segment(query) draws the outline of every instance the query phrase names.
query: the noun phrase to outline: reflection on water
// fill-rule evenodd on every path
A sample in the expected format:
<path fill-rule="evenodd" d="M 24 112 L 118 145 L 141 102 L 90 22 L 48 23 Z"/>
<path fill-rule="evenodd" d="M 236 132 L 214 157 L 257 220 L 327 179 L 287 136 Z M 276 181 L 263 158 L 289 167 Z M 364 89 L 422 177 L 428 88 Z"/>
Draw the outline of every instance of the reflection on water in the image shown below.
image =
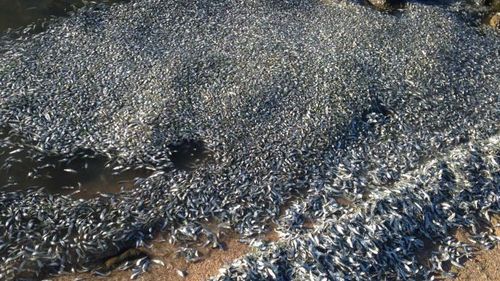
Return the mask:
<path fill-rule="evenodd" d="M 150 175 L 152 171 L 146 168 L 132 169 L 130 167 L 112 166 L 108 157 L 89 151 L 79 151 L 72 157 L 49 156 L 30 147 L 20 144 L 19 137 L 5 129 L 0 129 L 0 191 L 14 191 L 29 188 L 43 187 L 47 192 L 55 194 L 68 194 L 78 198 L 90 198 L 99 193 L 113 193 L 133 188 L 135 182 Z"/>
<path fill-rule="evenodd" d="M 47 193 L 71 195 L 76 198 L 91 198 L 100 193 L 117 193 L 121 191 L 132 189 L 137 183 L 150 175 L 154 172 L 154 168 L 143 166 L 135 168 L 120 166 L 111 162 L 109 157 L 96 153 L 91 150 L 83 150 L 75 152 L 72 156 L 49 155 L 23 143 L 20 137 L 9 129 L 0 127 L 0 192 L 24 190 L 28 188 L 43 188 Z M 169 145 L 171 153 L 170 158 L 174 169 L 181 170 L 191 170 L 210 159 L 209 154 L 202 140 L 183 140 L 178 143 Z"/>
<path fill-rule="evenodd" d="M 39 31 L 43 29 L 43 21 L 52 16 L 58 17 L 63 16 L 67 16 L 70 12 L 89 4 L 94 4 L 97 2 L 84 0 L 0 0 L 0 32 L 12 28 L 21 28 L 29 25 L 34 24 L 34 31 Z M 121 0 L 98 0 L 99 3 L 109 3 L 118 2 Z"/>
<path fill-rule="evenodd" d="M 184 139 L 177 143 L 168 146 L 171 152 L 170 159 L 176 169 L 183 170 L 192 170 L 201 164 L 210 159 L 210 155 L 209 151 L 205 147 L 204 142 L 200 140 Z"/>

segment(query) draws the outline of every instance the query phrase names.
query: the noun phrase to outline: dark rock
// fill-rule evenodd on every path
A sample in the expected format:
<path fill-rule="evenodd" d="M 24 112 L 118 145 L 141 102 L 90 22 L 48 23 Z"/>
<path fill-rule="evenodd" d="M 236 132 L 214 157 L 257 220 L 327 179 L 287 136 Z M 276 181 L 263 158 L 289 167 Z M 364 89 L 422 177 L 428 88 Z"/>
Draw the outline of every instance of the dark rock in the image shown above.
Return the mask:
<path fill-rule="evenodd" d="M 382 11 L 393 11 L 402 8 L 404 5 L 403 1 L 399 0 L 367 0 L 368 3 L 375 8 Z"/>

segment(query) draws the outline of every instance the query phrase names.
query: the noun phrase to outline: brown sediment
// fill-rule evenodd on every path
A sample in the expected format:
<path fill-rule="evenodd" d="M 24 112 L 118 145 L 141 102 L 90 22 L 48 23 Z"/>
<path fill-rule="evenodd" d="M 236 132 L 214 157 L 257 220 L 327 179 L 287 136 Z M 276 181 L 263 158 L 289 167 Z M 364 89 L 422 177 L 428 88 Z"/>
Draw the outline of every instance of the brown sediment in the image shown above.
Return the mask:
<path fill-rule="evenodd" d="M 189 263 L 182 257 L 178 257 L 176 254 L 178 247 L 165 241 L 155 241 L 152 243 L 153 247 L 149 249 L 143 249 L 152 259 L 162 261 L 165 265 L 161 265 L 153 263 L 147 272 L 139 276 L 137 280 L 172 281 L 198 281 L 207 279 L 218 274 L 220 268 L 231 263 L 233 261 L 249 252 L 249 246 L 240 242 L 237 236 L 233 234 L 224 239 L 225 245 L 225 249 L 199 249 L 203 254 L 204 259 L 194 263 Z M 69 274 L 52 278 L 55 281 L 68 281 L 77 279 L 82 280 L 88 280 L 103 279 L 89 273 L 83 273 L 79 274 Z M 121 271 L 116 270 L 104 279 L 112 281 L 115 280 L 130 280 L 131 270 Z M 178 271 L 186 272 L 186 276 L 181 278 Z"/>
<path fill-rule="evenodd" d="M 468 239 L 470 235 L 466 230 L 462 228 L 459 228 L 455 230 L 454 237 L 460 242 L 466 243 L 470 243 L 470 241 Z"/>
<path fill-rule="evenodd" d="M 338 204 L 343 207 L 348 207 L 353 205 L 353 202 L 345 197 L 336 197 L 335 199 Z"/>
<path fill-rule="evenodd" d="M 185 258 L 178 256 L 176 252 L 180 249 L 181 245 L 177 245 L 167 242 L 160 234 L 156 240 L 151 241 L 152 248 L 147 248 L 131 249 L 120 254 L 105 261 L 103 265 L 99 267 L 104 270 L 116 268 L 125 261 L 127 260 L 130 251 L 135 255 L 145 254 L 153 260 L 161 261 L 164 265 L 152 262 L 151 266 L 145 273 L 140 275 L 136 280 L 173 281 L 179 280 L 188 281 L 194 281 L 205 280 L 219 273 L 219 269 L 239 258 L 251 252 L 251 247 L 247 244 L 240 242 L 240 236 L 233 231 L 227 231 L 218 227 L 215 221 L 210 220 L 203 226 L 215 232 L 221 234 L 221 241 L 223 245 L 223 249 L 211 249 L 207 247 L 194 247 L 200 252 L 202 259 L 195 262 L 187 262 Z M 104 277 L 97 276 L 91 273 L 83 273 L 67 274 L 55 277 L 51 279 L 55 281 L 86 280 L 104 279 L 113 281 L 116 280 L 130 280 L 132 272 L 130 269 L 125 271 L 115 270 L 108 275 Z M 277 242 L 280 238 L 274 223 L 269 223 L 267 232 L 260 235 L 257 237 L 267 242 Z M 292 204 L 294 198 L 290 198 L 283 205 L 279 216 L 284 215 L 284 211 Z M 313 223 L 305 223 L 311 227 Z M 186 274 L 183 278 L 179 273 Z"/>
<path fill-rule="evenodd" d="M 152 259 L 162 261 L 164 265 L 153 263 L 147 272 L 139 276 L 137 280 L 154 281 L 194 281 L 205 280 L 219 273 L 219 269 L 250 252 L 251 248 L 246 244 L 240 242 L 238 235 L 233 232 L 224 236 L 222 240 L 225 245 L 224 249 L 218 249 L 198 248 L 204 259 L 193 263 L 188 262 L 182 257 L 177 256 L 176 252 L 179 247 L 161 239 L 157 239 L 152 242 L 153 247 L 140 249 L 140 253 L 147 253 Z M 459 274 L 456 280 L 463 281 L 500 281 L 500 248 L 496 247 L 492 250 L 479 250 L 472 259 L 466 261 L 463 268 L 459 269 L 451 266 L 447 269 Z M 429 267 L 429 260 L 433 251 L 437 249 L 440 243 L 434 243 L 430 240 L 423 238 L 424 247 L 417 255 L 417 261 Z M 53 281 L 88 280 L 103 279 L 89 273 L 71 274 L 55 277 Z M 131 270 L 121 271 L 116 270 L 104 279 L 112 281 L 130 280 Z M 459 241 L 465 243 L 472 243 L 469 239 L 470 235 L 466 229 L 459 228 L 454 231 L 454 237 Z M 273 226 L 270 231 L 261 236 L 264 241 L 275 242 L 279 240 L 279 233 L 275 231 Z M 309 221 L 303 226 L 314 227 L 314 221 Z M 495 235 L 500 236 L 500 227 L 495 227 Z M 179 275 L 179 271 L 186 274 L 184 278 Z M 495 226 L 496 217 L 492 221 Z"/>
<path fill-rule="evenodd" d="M 305 219 L 303 224 L 302 227 L 302 228 L 310 230 L 311 229 L 313 229 L 316 223 L 316 220 L 309 219 Z"/>
<path fill-rule="evenodd" d="M 278 232 L 277 232 L 273 229 L 264 235 L 263 241 L 264 240 L 270 242 L 275 242 L 279 240 L 279 236 Z"/>
<path fill-rule="evenodd" d="M 195 262 L 187 262 L 184 257 L 180 257 L 176 253 L 180 246 L 168 242 L 160 236 L 151 242 L 152 248 L 147 248 L 131 249 L 115 257 L 108 259 L 101 268 L 106 269 L 116 268 L 128 258 L 130 252 L 137 256 L 142 254 L 147 255 L 153 260 L 158 260 L 164 263 L 164 265 L 153 262 L 147 272 L 139 276 L 137 280 L 166 281 L 196 281 L 205 280 L 219 273 L 219 269 L 239 258 L 251 252 L 251 247 L 248 245 L 239 241 L 240 236 L 233 232 L 223 235 L 222 240 L 224 245 L 223 249 L 213 249 L 201 247 L 197 248 L 203 258 L 199 261 Z M 79 273 L 74 274 L 67 274 L 50 279 L 55 281 L 86 280 L 90 280 L 103 279 L 91 273 Z M 123 271 L 115 270 L 104 278 L 111 281 L 126 280 L 130 280 L 132 272 L 128 270 Z M 264 241 L 271 242 L 275 242 L 279 240 L 279 234 L 273 228 L 266 233 L 260 236 Z M 181 277 L 178 271 L 185 273 L 185 277 Z M 213 226 L 211 223 L 207 226 Z"/>
<path fill-rule="evenodd" d="M 463 281 L 500 281 L 500 246 L 490 250 L 481 249 L 480 245 L 474 245 L 470 239 L 470 231 L 464 228 L 459 228 L 454 230 L 453 236 L 460 242 L 469 244 L 473 246 L 477 246 L 478 250 L 471 259 L 464 260 L 463 268 L 459 268 L 450 264 L 447 269 L 457 274 L 457 278 L 454 280 Z M 429 259 L 431 256 L 433 251 L 437 249 L 440 243 L 434 243 L 428 239 L 422 239 L 424 243 L 423 249 L 417 255 L 417 260 L 425 266 L 429 266 Z M 494 235 L 500 236 L 500 216 L 493 216 L 491 221 L 493 226 Z M 479 229 L 482 231 L 486 231 L 486 227 Z M 444 280 L 436 276 L 434 276 L 439 280 Z"/>
<path fill-rule="evenodd" d="M 498 246 L 491 250 L 481 249 L 480 245 L 476 245 L 469 239 L 471 235 L 468 229 L 462 228 L 458 228 L 453 231 L 453 236 L 457 241 L 471 245 L 476 246 L 478 250 L 473 253 L 473 258 L 466 260 L 462 260 L 459 262 L 464 262 L 462 269 L 447 263 L 443 264 L 443 268 L 457 274 L 457 280 L 464 281 L 473 281 L 477 280 L 484 281 L 500 281 L 500 268 L 497 266 L 500 265 L 500 249 Z M 430 268 L 430 262 L 429 260 L 433 251 L 437 250 L 440 244 L 424 237 L 425 238 L 420 238 L 424 244 L 423 249 L 416 254 L 416 258 L 419 263 Z M 494 227 L 494 233 L 496 236 L 500 236 L 500 227 Z M 492 221 L 493 225 L 498 225 L 498 218 L 493 218 Z M 447 280 L 440 276 L 433 276 L 438 280 Z M 485 231 L 486 227 L 480 230 Z"/>
<path fill-rule="evenodd" d="M 465 262 L 464 268 L 457 270 L 458 274 L 456 281 L 500 281 L 500 248 L 498 246 L 491 250 L 484 250 L 477 253 L 475 257 Z M 500 234 L 500 227 L 495 228 L 495 233 L 498 237 Z"/>
<path fill-rule="evenodd" d="M 194 281 L 205 280 L 218 274 L 221 268 L 251 252 L 250 246 L 239 241 L 239 237 L 234 231 L 223 235 L 222 239 L 225 249 L 213 249 L 198 247 L 203 259 L 196 262 L 187 262 L 184 258 L 177 255 L 178 246 L 161 239 L 153 240 L 151 248 L 141 248 L 138 253 L 146 253 L 151 259 L 162 261 L 164 265 L 153 263 L 146 273 L 139 276 L 137 280 L 154 281 Z M 458 268 L 451 265 L 445 266 L 446 270 L 457 273 L 457 281 L 500 281 L 500 248 L 496 247 L 492 250 L 480 250 L 474 254 L 474 257 L 466 261 L 463 268 Z M 425 238 L 421 238 L 424 243 L 424 247 L 417 255 L 417 261 L 426 266 L 430 266 L 429 259 L 440 244 Z M 69 274 L 53 278 L 52 280 L 58 281 L 103 279 L 90 273 Z M 471 244 L 470 233 L 466 228 L 458 228 L 453 231 L 453 235 L 457 241 Z M 121 271 L 116 270 L 104 279 L 113 281 L 130 280 L 131 270 Z M 270 230 L 259 237 L 269 242 L 276 242 L 280 238 L 275 225 L 270 225 Z M 314 227 L 314 221 L 308 219 L 302 227 L 310 229 Z M 339 198 L 341 202 L 337 200 L 340 205 L 348 206 L 352 204 L 349 200 L 343 201 L 344 198 Z M 500 218 L 492 217 L 493 225 L 499 226 Z M 500 227 L 494 228 L 495 235 L 500 236 Z M 439 276 L 434 276 L 439 280 L 446 280 Z M 209 223 L 210 228 L 214 227 L 213 223 Z M 184 277 L 180 276 L 179 272 L 184 273 Z M 116 259 L 118 256 L 110 259 Z"/>
<path fill-rule="evenodd" d="M 232 236 L 225 239 L 226 250 L 216 249 L 211 249 L 204 253 L 205 259 L 195 263 L 188 263 L 184 258 L 175 256 L 175 252 L 171 244 L 164 242 L 154 246 L 153 253 L 153 258 L 161 258 L 163 254 L 163 260 L 166 266 L 155 266 L 141 277 L 141 280 L 205 280 L 212 276 L 217 275 L 219 269 L 245 254 L 249 251 L 249 246 L 238 241 L 238 236 Z M 185 271 L 188 275 L 184 278 L 177 274 L 177 270 Z M 128 279 L 130 276 L 130 272 L 124 272 L 124 277 Z M 123 279 L 114 279 L 118 281 Z M 170 253 L 166 255 L 163 253 Z"/>

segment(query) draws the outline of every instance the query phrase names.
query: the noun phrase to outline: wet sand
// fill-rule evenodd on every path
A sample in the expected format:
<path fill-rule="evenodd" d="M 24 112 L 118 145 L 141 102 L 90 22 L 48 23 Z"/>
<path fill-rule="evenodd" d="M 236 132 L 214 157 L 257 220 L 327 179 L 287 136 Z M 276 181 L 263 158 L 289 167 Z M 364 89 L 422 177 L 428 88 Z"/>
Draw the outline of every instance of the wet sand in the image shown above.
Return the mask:
<path fill-rule="evenodd" d="M 241 243 L 235 234 L 231 234 L 225 241 L 226 249 L 212 249 L 202 253 L 207 258 L 195 263 L 187 263 L 184 258 L 176 257 L 175 253 L 177 247 L 167 242 L 160 242 L 157 240 L 152 243 L 153 247 L 149 249 L 144 249 L 152 259 L 160 260 L 166 265 L 161 265 L 153 263 L 147 272 L 139 276 L 136 280 L 153 281 L 197 281 L 206 280 L 218 274 L 220 269 L 238 259 L 251 252 L 251 248 L 247 244 Z M 451 280 L 464 281 L 493 281 L 500 280 L 500 248 L 498 246 L 491 250 L 482 250 L 477 252 L 475 257 L 465 262 L 464 267 L 460 269 L 455 267 L 451 271 L 458 273 L 457 278 Z M 131 270 L 120 271 L 115 269 L 108 277 L 98 277 L 90 273 L 74 274 L 69 274 L 56 277 L 49 279 L 55 281 L 90 280 L 98 280 L 121 281 L 130 280 L 131 274 Z M 274 242 L 279 240 L 279 236 L 276 232 L 272 231 L 265 235 L 263 240 Z M 460 229 L 455 232 L 455 238 L 462 242 L 466 242 L 468 234 L 464 231 Z M 178 269 L 186 273 L 185 277 L 179 276 Z M 500 227 L 496 227 L 495 233 L 498 237 L 500 234 Z M 429 256 L 432 249 L 428 248 Z"/>
<path fill-rule="evenodd" d="M 207 254 L 207 258 L 199 262 L 193 263 L 188 263 L 183 258 L 175 257 L 175 253 L 176 247 L 169 243 L 165 242 L 155 242 L 153 248 L 146 250 L 153 259 L 160 260 L 166 265 L 161 265 L 153 263 L 149 270 L 143 275 L 139 276 L 137 280 L 173 281 L 182 280 L 186 281 L 205 280 L 212 276 L 217 275 L 219 269 L 225 265 L 229 264 L 233 261 L 249 252 L 249 246 L 238 241 L 235 236 L 227 240 L 225 250 L 219 249 L 210 250 Z M 82 280 L 94 280 L 99 278 L 89 273 L 83 274 L 75 274 L 65 275 L 51 279 L 55 281 L 66 281 L 78 279 Z M 104 279 L 108 280 L 130 280 L 131 270 L 124 271 L 113 271 L 109 276 Z M 184 278 L 178 274 L 179 269 L 187 274 Z"/>
<path fill-rule="evenodd" d="M 251 252 L 252 248 L 248 245 L 239 241 L 239 237 L 235 233 L 227 234 L 227 238 L 223 239 L 224 243 L 224 249 L 215 249 L 201 248 L 199 249 L 205 258 L 198 262 L 190 263 L 183 258 L 175 255 L 179 247 L 161 239 L 157 239 L 152 242 L 152 247 L 148 249 L 141 249 L 153 260 L 163 261 L 164 265 L 158 264 L 153 262 L 147 272 L 139 276 L 136 280 L 153 281 L 195 281 L 206 280 L 218 274 L 220 269 L 238 259 Z M 113 270 L 109 276 L 103 277 L 99 277 L 90 273 L 68 274 L 54 277 L 50 279 L 54 281 L 91 280 L 107 280 L 111 281 L 126 280 L 130 280 L 132 272 L 131 270 L 119 271 L 121 270 Z M 279 240 L 279 234 L 274 231 L 269 231 L 262 239 L 269 242 L 275 242 Z M 186 274 L 183 278 L 179 275 L 178 269 Z"/>
<path fill-rule="evenodd" d="M 152 281 L 168 280 L 177 281 L 195 281 L 206 280 L 212 276 L 217 275 L 220 268 L 245 255 L 250 250 L 248 246 L 235 240 L 228 242 L 228 248 L 226 251 L 220 250 L 214 250 L 206 260 L 196 263 L 187 263 L 179 258 L 174 264 L 180 268 L 184 268 L 188 273 L 185 278 L 180 277 L 172 265 L 153 265 L 148 272 L 140 276 L 137 280 Z M 458 270 L 457 281 L 491 281 L 500 280 L 500 269 L 498 266 L 500 263 L 500 248 L 497 247 L 492 250 L 479 252 L 476 257 L 466 262 L 463 269 Z M 96 277 L 88 273 L 84 274 L 74 274 L 62 276 L 50 279 L 56 281 L 71 281 L 76 279 L 83 280 L 106 280 L 113 281 L 130 280 L 131 271 L 127 271 L 115 271 L 110 276 L 103 278 Z"/>
<path fill-rule="evenodd" d="M 458 270 L 458 275 L 456 279 L 458 281 L 493 281 L 500 280 L 500 248 L 498 245 L 493 249 L 488 251 L 484 250 L 479 252 L 476 257 L 466 262 L 463 269 Z M 499 236 L 500 234 L 500 228 L 496 228 L 496 235 Z"/>
<path fill-rule="evenodd" d="M 500 270 L 498 266 L 500 265 L 500 248 L 496 246 L 496 248 L 490 251 L 486 251 L 482 252 L 475 258 L 465 263 L 465 268 L 459 271 L 458 277 L 455 279 L 458 281 L 470 281 L 474 280 L 481 281 L 491 281 L 500 280 Z"/>

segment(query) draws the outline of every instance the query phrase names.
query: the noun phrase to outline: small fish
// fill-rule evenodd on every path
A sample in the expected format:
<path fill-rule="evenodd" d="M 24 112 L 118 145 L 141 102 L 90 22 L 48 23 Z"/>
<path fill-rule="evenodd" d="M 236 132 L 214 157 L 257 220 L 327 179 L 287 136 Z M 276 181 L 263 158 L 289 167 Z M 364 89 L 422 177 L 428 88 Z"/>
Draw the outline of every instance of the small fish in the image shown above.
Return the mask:
<path fill-rule="evenodd" d="M 152 259 L 151 261 L 156 264 L 163 266 L 165 266 L 165 263 L 162 261 L 158 259 Z"/>
<path fill-rule="evenodd" d="M 176 269 L 176 273 L 181 277 L 185 278 L 187 275 L 187 273 L 186 272 L 182 270 Z"/>
<path fill-rule="evenodd" d="M 73 169 L 67 168 L 66 168 L 62 171 L 69 173 L 72 173 L 75 174 L 79 172 Z"/>

